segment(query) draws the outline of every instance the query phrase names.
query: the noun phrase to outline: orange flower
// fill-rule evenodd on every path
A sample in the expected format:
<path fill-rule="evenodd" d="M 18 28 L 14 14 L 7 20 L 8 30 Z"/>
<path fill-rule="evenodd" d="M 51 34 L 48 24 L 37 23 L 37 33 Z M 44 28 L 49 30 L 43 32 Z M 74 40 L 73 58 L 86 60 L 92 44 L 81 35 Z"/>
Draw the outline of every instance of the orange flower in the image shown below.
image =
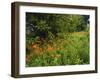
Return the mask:
<path fill-rule="evenodd" d="M 34 44 L 32 46 L 33 49 L 37 48 L 37 46 L 38 45 Z"/>
<path fill-rule="evenodd" d="M 54 50 L 52 49 L 54 48 L 50 46 L 49 45 L 47 50 L 50 51 Z"/>

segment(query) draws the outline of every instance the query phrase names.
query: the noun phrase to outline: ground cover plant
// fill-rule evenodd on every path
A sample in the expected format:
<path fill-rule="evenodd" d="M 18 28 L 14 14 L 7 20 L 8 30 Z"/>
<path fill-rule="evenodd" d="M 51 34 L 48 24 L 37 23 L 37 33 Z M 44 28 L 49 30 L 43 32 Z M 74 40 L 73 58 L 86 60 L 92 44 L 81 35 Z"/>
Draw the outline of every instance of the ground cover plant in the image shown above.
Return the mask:
<path fill-rule="evenodd" d="M 67 14 L 56 14 L 38 13 L 28 13 L 27 11 L 26 16 L 26 67 L 44 66 L 52 66 L 69 65 L 74 65 L 89 64 L 89 15 L 85 15 Z"/>

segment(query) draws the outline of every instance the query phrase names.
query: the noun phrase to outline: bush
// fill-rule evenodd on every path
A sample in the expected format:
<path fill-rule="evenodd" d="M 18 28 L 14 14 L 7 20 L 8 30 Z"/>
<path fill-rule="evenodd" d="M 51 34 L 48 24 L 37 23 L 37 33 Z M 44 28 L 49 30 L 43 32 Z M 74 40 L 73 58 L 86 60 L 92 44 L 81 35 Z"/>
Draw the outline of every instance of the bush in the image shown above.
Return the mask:
<path fill-rule="evenodd" d="M 52 39 L 53 37 L 57 37 L 57 34 L 60 33 L 65 33 L 79 31 L 86 31 L 88 22 L 87 21 L 89 17 L 87 14 L 87 16 L 81 15 L 61 14 L 48 14 L 40 13 L 42 14 L 36 13 L 26 13 L 26 23 L 27 21 L 26 26 L 26 34 L 29 34 L 26 36 L 30 36 L 31 35 L 33 37 L 39 36 L 41 38 L 48 39 Z"/>
<path fill-rule="evenodd" d="M 69 36 L 65 36 L 67 35 L 63 33 L 64 38 L 63 36 L 63 38 L 59 37 L 53 39 L 52 42 L 46 42 L 43 44 L 41 45 L 43 46 L 39 46 L 37 47 L 42 48 L 42 52 L 38 50 L 37 53 L 33 50 L 34 51 L 30 53 L 34 55 L 29 59 L 29 63 L 28 61 L 27 66 L 31 67 L 34 66 L 51 66 L 66 65 L 76 65 L 85 64 L 89 64 L 89 40 L 87 35 L 89 34 L 86 32 L 76 32 L 74 33 L 70 33 Z"/>

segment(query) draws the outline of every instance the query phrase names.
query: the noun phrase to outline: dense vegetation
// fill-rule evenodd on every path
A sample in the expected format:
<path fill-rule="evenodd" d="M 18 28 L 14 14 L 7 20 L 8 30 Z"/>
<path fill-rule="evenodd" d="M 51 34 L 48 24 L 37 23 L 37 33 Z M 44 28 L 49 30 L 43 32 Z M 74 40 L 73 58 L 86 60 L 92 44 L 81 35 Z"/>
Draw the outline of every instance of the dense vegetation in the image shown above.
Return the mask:
<path fill-rule="evenodd" d="M 63 65 L 67 65 L 84 64 L 88 64 L 89 62 L 89 20 L 88 22 L 89 16 L 87 15 L 82 15 L 64 14 L 54 14 L 36 13 L 26 13 L 26 66 L 30 67 L 37 66 L 50 66 Z"/>

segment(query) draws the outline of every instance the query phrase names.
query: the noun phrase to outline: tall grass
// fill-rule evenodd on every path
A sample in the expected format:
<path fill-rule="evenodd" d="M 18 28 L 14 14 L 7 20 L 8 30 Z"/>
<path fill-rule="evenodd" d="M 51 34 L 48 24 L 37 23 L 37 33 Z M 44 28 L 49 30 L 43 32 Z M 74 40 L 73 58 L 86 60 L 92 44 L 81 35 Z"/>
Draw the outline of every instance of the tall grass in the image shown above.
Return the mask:
<path fill-rule="evenodd" d="M 89 64 L 89 33 L 87 32 L 74 32 L 72 33 L 60 33 L 59 32 L 58 37 L 57 37 L 53 39 L 48 41 L 44 40 L 45 41 L 39 41 L 37 37 L 37 39 L 35 38 L 28 38 L 26 41 L 26 65 L 27 67 L 42 66 L 51 66 L 66 65 L 74 65 Z"/>

